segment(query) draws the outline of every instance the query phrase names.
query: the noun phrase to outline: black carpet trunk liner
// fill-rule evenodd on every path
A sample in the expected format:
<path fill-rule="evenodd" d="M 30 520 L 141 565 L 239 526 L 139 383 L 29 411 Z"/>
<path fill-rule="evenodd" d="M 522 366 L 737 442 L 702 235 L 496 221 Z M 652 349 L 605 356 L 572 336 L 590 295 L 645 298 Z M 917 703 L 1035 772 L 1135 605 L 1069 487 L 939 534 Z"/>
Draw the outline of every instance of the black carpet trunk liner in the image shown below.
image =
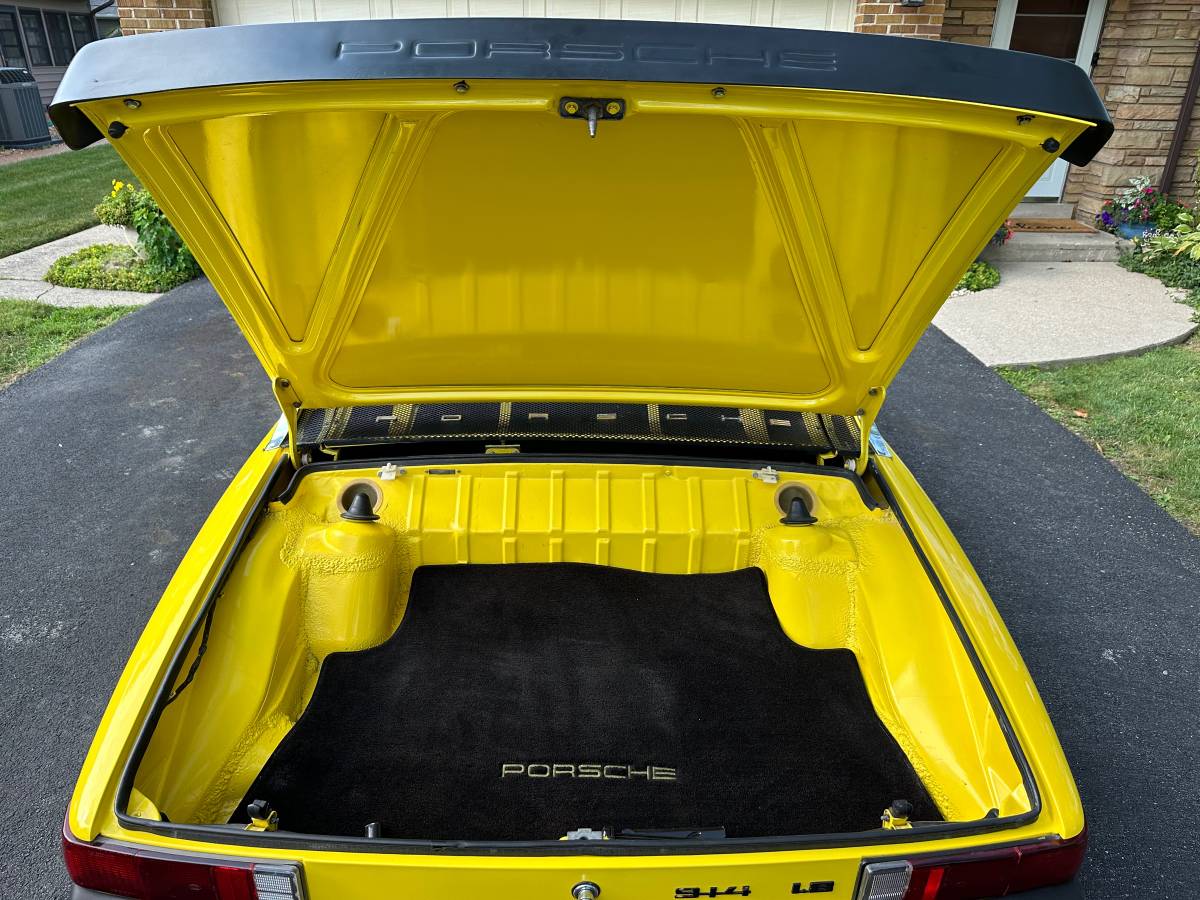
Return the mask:
<path fill-rule="evenodd" d="M 372 821 L 390 838 L 485 840 L 557 839 L 572 828 L 726 828 L 731 837 L 841 832 L 878 828 L 881 811 L 895 798 L 910 799 L 917 819 L 939 819 L 938 811 L 902 751 L 874 713 L 854 655 L 848 650 L 811 650 L 792 643 L 779 627 L 760 569 L 701 575 L 663 575 L 576 564 L 422 566 L 414 574 L 406 615 L 396 633 L 377 648 L 328 656 L 307 710 L 270 758 L 245 797 L 269 800 L 286 831 L 360 837 Z"/>

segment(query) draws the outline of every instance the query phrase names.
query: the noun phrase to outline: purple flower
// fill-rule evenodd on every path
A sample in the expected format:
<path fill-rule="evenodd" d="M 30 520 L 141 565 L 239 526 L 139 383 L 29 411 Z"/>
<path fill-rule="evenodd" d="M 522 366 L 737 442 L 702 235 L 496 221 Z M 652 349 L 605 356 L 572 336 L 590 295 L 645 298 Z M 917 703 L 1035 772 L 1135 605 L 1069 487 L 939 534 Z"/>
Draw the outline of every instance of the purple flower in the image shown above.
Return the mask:
<path fill-rule="evenodd" d="M 1108 211 L 1104 211 L 1100 217 L 1102 221 L 1106 225 L 1112 225 L 1114 221 L 1112 215 Z"/>

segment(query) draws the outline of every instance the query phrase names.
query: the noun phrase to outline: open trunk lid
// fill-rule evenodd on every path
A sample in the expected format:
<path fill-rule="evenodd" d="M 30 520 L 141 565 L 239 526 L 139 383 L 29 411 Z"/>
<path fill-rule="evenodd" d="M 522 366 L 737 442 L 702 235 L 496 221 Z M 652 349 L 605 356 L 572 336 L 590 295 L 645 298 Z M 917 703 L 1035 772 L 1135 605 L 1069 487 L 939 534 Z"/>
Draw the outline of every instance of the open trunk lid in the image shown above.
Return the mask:
<path fill-rule="evenodd" d="M 73 147 L 107 135 L 183 234 L 271 376 L 284 410 L 523 400 L 754 407 L 849 416 L 874 412 L 888 383 L 959 277 L 1027 189 L 1057 156 L 1086 164 L 1112 129 L 1084 72 L 1049 58 L 942 43 L 863 35 L 669 23 L 464 19 L 253 26 L 157 34 L 91 44 L 78 55 L 56 97 L 50 114 Z"/>

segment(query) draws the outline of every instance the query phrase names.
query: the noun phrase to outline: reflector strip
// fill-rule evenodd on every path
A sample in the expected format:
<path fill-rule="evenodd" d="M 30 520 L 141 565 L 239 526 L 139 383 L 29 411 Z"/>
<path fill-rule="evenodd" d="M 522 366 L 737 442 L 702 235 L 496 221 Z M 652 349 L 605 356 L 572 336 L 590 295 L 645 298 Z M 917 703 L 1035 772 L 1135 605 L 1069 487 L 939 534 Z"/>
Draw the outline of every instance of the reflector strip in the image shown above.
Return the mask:
<path fill-rule="evenodd" d="M 871 863 L 864 867 L 863 876 L 857 896 L 857 900 L 903 900 L 911 877 L 912 867 L 907 861 Z"/>
<path fill-rule="evenodd" d="M 294 866 L 257 864 L 253 867 L 253 877 L 259 900 L 305 900 L 305 893 L 298 868 Z"/>

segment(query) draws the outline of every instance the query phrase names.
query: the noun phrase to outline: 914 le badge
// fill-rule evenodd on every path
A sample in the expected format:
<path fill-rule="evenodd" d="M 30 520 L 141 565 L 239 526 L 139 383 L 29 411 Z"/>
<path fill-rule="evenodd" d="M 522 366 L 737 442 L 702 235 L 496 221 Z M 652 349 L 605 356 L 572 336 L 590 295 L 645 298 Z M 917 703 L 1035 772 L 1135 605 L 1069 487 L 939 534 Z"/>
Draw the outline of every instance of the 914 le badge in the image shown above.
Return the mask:
<path fill-rule="evenodd" d="M 708 888 L 694 887 L 681 887 L 675 889 L 674 897 L 678 900 L 698 900 L 703 897 L 712 898 L 727 896 L 750 896 L 752 892 L 749 885 L 723 887 L 713 886 Z M 790 893 L 794 895 L 807 894 L 830 893 L 834 891 L 835 881 L 792 882 Z"/>

